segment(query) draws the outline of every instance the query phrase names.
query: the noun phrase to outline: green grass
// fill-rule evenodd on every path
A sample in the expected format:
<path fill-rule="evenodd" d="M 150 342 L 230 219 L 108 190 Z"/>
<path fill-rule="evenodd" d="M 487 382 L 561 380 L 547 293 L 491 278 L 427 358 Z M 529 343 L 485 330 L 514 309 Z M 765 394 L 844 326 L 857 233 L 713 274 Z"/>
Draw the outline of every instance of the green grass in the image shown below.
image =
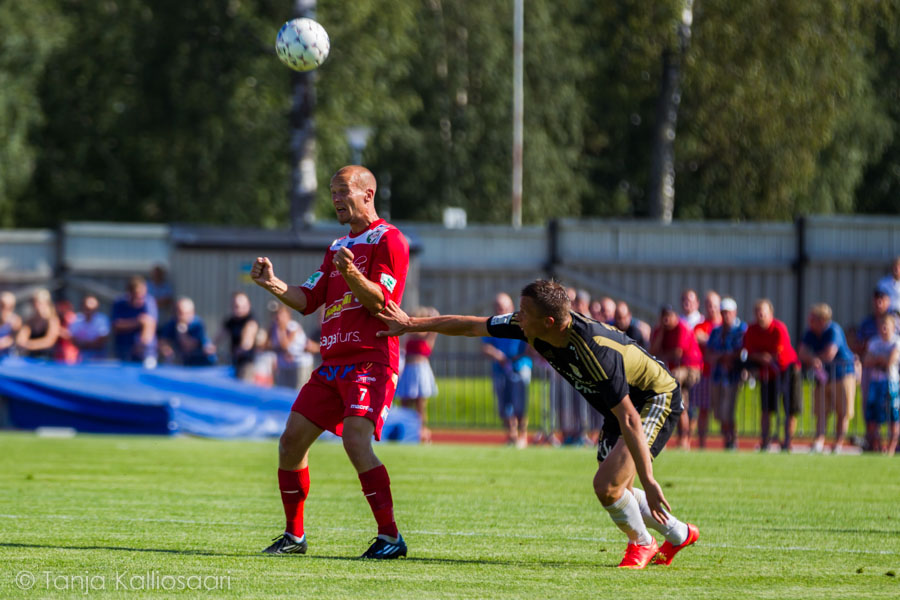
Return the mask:
<path fill-rule="evenodd" d="M 591 450 L 536 447 L 521 451 L 504 447 L 379 445 L 376 451 L 389 468 L 398 522 L 409 544 L 410 558 L 386 563 L 354 560 L 374 533 L 374 523 L 356 477 L 339 444 L 318 443 L 311 452 L 312 488 L 305 515 L 311 550 L 307 556 L 262 557 L 259 552 L 284 524 L 275 476 L 275 442 L 217 441 L 187 438 L 77 436 L 71 439 L 50 439 L 9 432 L 0 436 L 0 597 L 112 596 L 132 598 L 167 594 L 118 588 L 117 577 L 128 586 L 138 586 L 149 571 L 158 577 L 218 576 L 224 589 L 202 594 L 184 590 L 182 597 L 333 598 L 841 598 L 900 598 L 900 547 L 900 457 L 665 452 L 656 462 L 657 476 L 678 515 L 700 526 L 701 541 L 679 555 L 672 566 L 627 573 L 614 568 L 624 549 L 624 539 L 592 495 L 591 480 L 595 465 Z M 36 575 L 35 588 L 26 592 L 16 587 L 15 576 L 24 570 Z M 94 578 L 86 595 L 74 576 Z"/>

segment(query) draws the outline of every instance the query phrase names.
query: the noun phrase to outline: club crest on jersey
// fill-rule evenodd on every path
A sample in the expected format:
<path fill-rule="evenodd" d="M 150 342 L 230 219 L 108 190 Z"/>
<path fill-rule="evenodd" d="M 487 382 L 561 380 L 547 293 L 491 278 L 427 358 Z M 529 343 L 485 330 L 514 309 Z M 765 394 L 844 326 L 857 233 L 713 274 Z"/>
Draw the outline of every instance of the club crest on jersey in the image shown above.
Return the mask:
<path fill-rule="evenodd" d="M 380 280 L 381 284 L 385 286 L 390 292 L 393 292 L 397 282 L 395 278 L 386 273 L 381 273 Z"/>
<path fill-rule="evenodd" d="M 513 313 L 508 313 L 506 314 L 493 316 L 490 321 L 491 326 L 492 325 L 509 324 L 512 318 Z"/>
<path fill-rule="evenodd" d="M 388 229 L 388 226 L 384 224 L 378 226 L 368 233 L 365 239 L 366 243 L 373 244 L 378 242 L 383 235 Z"/>
<path fill-rule="evenodd" d="M 309 289 L 313 289 L 319 280 L 323 276 L 323 272 L 317 271 L 309 276 L 305 283 L 302 284 L 301 287 Z"/>

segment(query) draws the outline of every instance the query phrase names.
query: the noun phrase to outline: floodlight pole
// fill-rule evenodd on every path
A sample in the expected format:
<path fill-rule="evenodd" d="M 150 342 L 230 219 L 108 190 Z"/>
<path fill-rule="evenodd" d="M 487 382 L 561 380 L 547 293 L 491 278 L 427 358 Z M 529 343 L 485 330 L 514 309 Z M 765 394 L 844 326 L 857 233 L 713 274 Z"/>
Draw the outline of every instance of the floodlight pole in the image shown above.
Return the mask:
<path fill-rule="evenodd" d="M 514 0 L 513 37 L 513 132 L 512 155 L 512 228 L 519 229 L 522 225 L 522 196 L 523 164 L 523 87 L 524 13 L 523 0 Z"/>
<path fill-rule="evenodd" d="M 292 162 L 290 198 L 290 223 L 292 231 L 299 231 L 306 228 L 314 222 L 314 208 L 317 185 L 316 177 L 314 112 L 315 106 L 315 70 L 306 72 L 293 72 L 291 78 L 293 103 L 290 115 L 291 139 L 290 143 Z M 315 18 L 316 0 L 295 0 L 295 17 Z"/>
<path fill-rule="evenodd" d="M 683 60 L 690 40 L 693 15 L 693 0 L 682 0 L 682 12 L 676 25 L 678 38 L 678 48 L 674 51 L 668 47 L 663 50 L 663 65 L 660 90 L 656 110 L 656 120 L 651 157 L 651 168 L 649 180 L 649 208 L 650 218 L 668 224 L 672 221 L 674 209 L 675 183 L 675 165 L 674 144 L 678 111 L 681 98 L 680 82 Z"/>

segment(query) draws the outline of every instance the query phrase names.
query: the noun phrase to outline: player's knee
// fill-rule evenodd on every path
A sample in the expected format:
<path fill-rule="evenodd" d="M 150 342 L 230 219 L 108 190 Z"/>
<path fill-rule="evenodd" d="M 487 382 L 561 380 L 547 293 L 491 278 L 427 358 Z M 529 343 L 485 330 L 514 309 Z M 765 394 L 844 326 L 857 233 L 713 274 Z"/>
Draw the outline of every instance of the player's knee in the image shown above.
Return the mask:
<path fill-rule="evenodd" d="M 624 486 L 620 486 L 597 475 L 594 479 L 594 490 L 597 497 L 602 505 L 607 506 L 612 505 L 621 498 Z"/>
<path fill-rule="evenodd" d="M 358 456 L 371 450 L 371 435 L 365 435 L 360 432 L 345 429 L 342 438 L 342 443 L 347 454 L 352 457 Z"/>
<path fill-rule="evenodd" d="M 279 456 L 283 458 L 295 455 L 301 451 L 300 444 L 301 437 L 297 432 L 287 428 L 282 434 L 279 440 L 278 451 L 279 449 Z"/>

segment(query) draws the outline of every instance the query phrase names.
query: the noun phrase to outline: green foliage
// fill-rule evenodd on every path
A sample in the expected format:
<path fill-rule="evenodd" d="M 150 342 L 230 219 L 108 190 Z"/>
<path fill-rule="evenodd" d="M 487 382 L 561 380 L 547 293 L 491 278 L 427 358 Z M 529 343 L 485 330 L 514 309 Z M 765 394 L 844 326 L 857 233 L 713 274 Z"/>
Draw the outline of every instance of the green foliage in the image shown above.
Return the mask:
<path fill-rule="evenodd" d="M 60 16 L 56 0 L 35 0 L 31 2 L 0 2 L 0 227 L 13 226 L 16 203 L 30 183 L 38 149 L 28 139 L 30 131 L 44 122 L 44 116 L 37 89 L 51 53 L 65 42 L 69 28 L 65 19 Z"/>
<path fill-rule="evenodd" d="M 676 209 L 678 215 L 695 217 L 788 219 L 798 214 L 853 210 L 853 192 L 865 165 L 884 143 L 885 118 L 874 101 L 872 73 L 865 60 L 866 42 L 860 13 L 864 2 L 781 3 L 774 5 L 767 0 L 746 1 L 737 5 L 728 1 L 710 0 L 698 4 L 693 26 L 693 37 L 686 67 L 677 156 L 680 168 L 676 182 Z"/>
<path fill-rule="evenodd" d="M 272 50 L 274 2 L 253 5 L 231 2 L 226 9 L 212 0 L 201 2 L 119 0 L 106 2 L 66 2 L 62 13 L 74 30 L 68 44 L 53 56 L 41 85 L 42 104 L 48 117 L 45 126 L 35 133 L 35 145 L 42 149 L 30 194 L 32 201 L 17 205 L 17 222 L 35 223 L 69 219 L 100 219 L 154 221 L 202 221 L 274 225 L 285 218 L 288 165 L 285 159 L 288 133 L 284 122 L 290 103 L 287 72 L 277 61 Z M 53 210 L 49 215 L 40 199 L 49 199 Z"/>
<path fill-rule="evenodd" d="M 291 74 L 274 56 L 273 41 L 279 24 L 291 16 L 291 6 L 274 0 L 137 1 L 36 0 L 0 3 L 0 226 L 50 225 L 65 220 L 189 221 L 284 227 L 289 210 Z M 799 214 L 862 211 L 899 213 L 900 184 L 900 3 L 869 0 L 794 2 L 702 0 L 694 2 L 692 36 L 682 67 L 682 89 L 676 140 L 676 215 L 681 218 L 789 219 Z M 338 167 L 351 161 L 345 128 L 364 124 L 373 130 L 363 160 L 376 173 L 393 218 L 438 220 L 444 206 L 464 206 L 472 222 L 510 222 L 512 110 L 512 3 L 508 0 L 482 2 L 363 0 L 352 4 L 319 0 L 317 16 L 332 36 L 332 54 L 317 74 L 318 215 L 332 219 L 326 181 Z M 676 26 L 685 0 L 595 2 L 587 0 L 525 1 L 524 221 L 537 224 L 556 216 L 646 216 L 652 135 L 664 53 L 677 51 Z"/>

